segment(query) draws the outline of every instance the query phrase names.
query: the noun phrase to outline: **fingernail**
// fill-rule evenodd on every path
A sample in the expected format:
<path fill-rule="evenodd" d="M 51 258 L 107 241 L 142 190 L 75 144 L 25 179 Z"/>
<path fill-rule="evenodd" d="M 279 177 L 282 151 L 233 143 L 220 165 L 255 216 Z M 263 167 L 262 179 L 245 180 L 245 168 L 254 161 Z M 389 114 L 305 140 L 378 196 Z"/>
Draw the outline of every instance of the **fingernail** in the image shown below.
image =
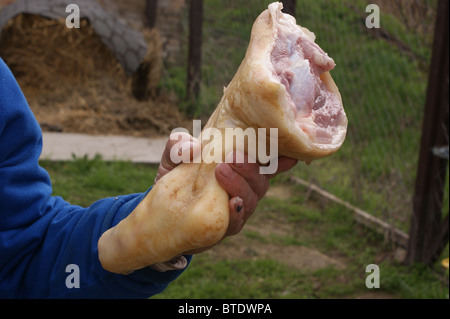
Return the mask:
<path fill-rule="evenodd" d="M 234 172 L 228 164 L 226 164 L 222 163 L 221 165 L 220 163 L 220 171 L 223 176 L 229 179 L 233 176 Z"/>
<path fill-rule="evenodd" d="M 243 208 L 243 200 L 239 197 L 237 197 L 235 203 L 236 211 L 239 213 Z"/>

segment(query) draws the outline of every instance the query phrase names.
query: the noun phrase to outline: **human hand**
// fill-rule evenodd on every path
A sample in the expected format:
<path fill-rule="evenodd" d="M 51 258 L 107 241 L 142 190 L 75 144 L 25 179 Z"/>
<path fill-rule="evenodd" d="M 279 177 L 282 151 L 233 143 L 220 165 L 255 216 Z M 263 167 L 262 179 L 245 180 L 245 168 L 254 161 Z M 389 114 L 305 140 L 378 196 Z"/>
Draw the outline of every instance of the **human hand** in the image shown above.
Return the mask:
<path fill-rule="evenodd" d="M 219 163 L 216 167 L 215 172 L 215 176 L 219 184 L 228 194 L 230 198 L 229 205 L 230 221 L 225 237 L 237 234 L 241 231 L 245 224 L 256 208 L 259 200 L 263 198 L 269 187 L 269 180 L 280 173 L 287 171 L 296 165 L 297 160 L 286 157 L 278 157 L 278 170 L 272 175 L 260 174 L 259 170 L 260 166 L 253 160 L 249 160 L 248 155 L 240 152 L 230 152 L 226 158 L 225 163 Z M 180 156 L 183 152 L 190 151 L 190 160 L 201 151 L 200 141 L 186 133 L 177 133 L 181 138 L 180 134 L 183 135 L 182 140 L 190 142 L 183 142 L 177 151 L 172 148 L 180 141 L 176 139 L 169 139 L 164 150 L 156 178 L 155 183 L 166 174 L 180 164 L 174 163 L 171 159 L 170 153 L 174 151 Z M 187 253 L 198 253 L 211 248 L 206 247 L 199 250 L 192 251 Z"/>
<path fill-rule="evenodd" d="M 162 157 L 156 178 L 154 187 L 127 217 L 117 225 L 103 233 L 98 243 L 99 258 L 104 269 L 116 273 L 127 274 L 137 269 L 149 266 L 158 271 L 181 269 L 187 265 L 187 260 L 184 255 L 195 254 L 205 251 L 227 237 L 239 233 L 255 209 L 259 200 L 263 197 L 268 189 L 270 178 L 293 167 L 298 161 L 282 157 L 278 158 L 278 170 L 272 175 L 260 175 L 259 165 L 250 161 L 247 155 L 237 152 L 227 154 L 225 163 L 206 166 L 199 165 L 181 166 L 173 175 L 160 179 L 178 166 L 172 159 L 177 160 L 177 155 L 186 155 L 188 150 L 192 160 L 201 150 L 201 143 L 188 134 L 181 143 L 176 139 L 169 139 Z M 174 198 L 181 186 L 176 179 L 186 178 L 193 183 L 198 173 L 200 177 L 202 192 L 196 195 L 180 192 L 181 202 Z M 209 198 L 214 198 L 218 206 L 208 207 Z M 190 156 L 185 156 L 184 162 L 188 162 Z M 172 204 L 167 207 L 169 200 L 175 200 Z M 181 223 L 174 216 L 181 216 Z M 224 206 L 228 204 L 228 213 Z M 197 220 L 203 216 L 206 220 Z M 166 215 L 167 211 L 173 215 Z"/>
<path fill-rule="evenodd" d="M 233 152 L 228 154 L 225 163 L 219 163 L 216 168 L 215 173 L 216 178 L 219 184 L 230 196 L 229 206 L 230 210 L 230 221 L 226 236 L 234 235 L 239 233 L 255 210 L 259 201 L 263 198 L 269 188 L 269 180 L 281 173 L 287 171 L 296 165 L 298 161 L 287 157 L 278 157 L 278 170 L 272 175 L 260 174 L 260 166 L 255 161 L 249 159 L 248 155 L 240 152 Z"/>

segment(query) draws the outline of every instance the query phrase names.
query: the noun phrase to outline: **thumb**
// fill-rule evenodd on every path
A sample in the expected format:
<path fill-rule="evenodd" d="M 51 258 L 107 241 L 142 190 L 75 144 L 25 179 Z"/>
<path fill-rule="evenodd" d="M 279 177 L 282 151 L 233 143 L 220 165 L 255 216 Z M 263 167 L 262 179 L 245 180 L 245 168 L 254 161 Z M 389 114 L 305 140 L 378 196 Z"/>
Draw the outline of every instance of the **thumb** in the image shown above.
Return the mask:
<path fill-rule="evenodd" d="M 163 176 L 173 169 L 181 163 L 192 162 L 194 158 L 200 154 L 201 150 L 201 144 L 199 140 L 193 137 L 189 134 L 184 132 L 177 132 L 171 134 L 167 142 L 164 150 L 162 156 L 160 164 L 157 175 L 155 179 L 155 183 Z"/>

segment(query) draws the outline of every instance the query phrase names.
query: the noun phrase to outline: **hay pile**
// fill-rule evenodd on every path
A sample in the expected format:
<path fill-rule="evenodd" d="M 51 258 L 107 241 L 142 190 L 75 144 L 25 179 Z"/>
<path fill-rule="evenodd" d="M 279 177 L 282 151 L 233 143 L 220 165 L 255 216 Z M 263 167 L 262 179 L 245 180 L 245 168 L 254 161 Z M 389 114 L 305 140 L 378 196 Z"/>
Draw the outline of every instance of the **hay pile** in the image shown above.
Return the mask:
<path fill-rule="evenodd" d="M 3 30 L 0 45 L 0 55 L 9 66 L 16 77 L 36 117 L 44 130 L 50 130 L 96 134 L 121 134 L 141 136 L 167 135 L 175 127 L 187 127 L 189 121 L 178 111 L 176 98 L 169 94 L 158 92 L 157 86 L 159 81 L 161 60 L 161 47 L 157 31 L 153 30 L 143 33 L 149 45 L 149 51 L 142 66 L 132 79 L 127 77 L 124 70 L 112 53 L 101 41 L 87 20 L 81 20 L 81 29 L 67 29 L 64 20 L 57 21 L 33 15 L 24 14 L 13 18 Z M 137 101 L 135 95 L 146 101 Z"/>

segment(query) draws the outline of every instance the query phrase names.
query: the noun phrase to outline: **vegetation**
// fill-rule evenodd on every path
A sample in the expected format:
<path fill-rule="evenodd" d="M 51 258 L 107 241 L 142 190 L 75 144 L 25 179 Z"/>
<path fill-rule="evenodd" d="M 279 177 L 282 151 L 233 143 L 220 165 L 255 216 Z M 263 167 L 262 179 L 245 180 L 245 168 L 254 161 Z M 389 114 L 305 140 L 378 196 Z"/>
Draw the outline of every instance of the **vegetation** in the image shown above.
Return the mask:
<path fill-rule="evenodd" d="M 404 20 L 405 15 L 389 1 L 379 1 L 381 8 L 381 29 L 368 29 L 365 24 L 367 1 L 318 0 L 314 1 L 297 1 L 297 22 L 315 32 L 318 44 L 335 60 L 337 66 L 331 73 L 340 90 L 349 121 L 347 141 L 336 155 L 293 172 L 296 176 L 313 181 L 334 194 L 387 221 L 405 232 L 409 230 L 412 196 L 418 157 L 421 123 L 425 101 L 428 67 L 431 55 L 432 29 L 428 26 L 434 21 L 429 12 L 436 12 L 437 0 L 424 0 L 415 3 L 423 3 L 427 11 L 422 16 L 428 27 L 412 28 Z M 272 0 L 230 1 L 207 0 L 205 4 L 203 32 L 202 85 L 201 94 L 194 117 L 205 119 L 210 115 L 221 98 L 222 90 L 231 80 L 245 54 L 253 22 Z M 185 94 L 185 66 L 167 66 L 164 87 L 174 91 L 182 100 Z"/>
<path fill-rule="evenodd" d="M 240 235 L 228 238 L 208 252 L 195 256 L 189 268 L 161 294 L 154 298 L 390 298 L 448 298 L 448 273 L 438 264 L 432 269 L 418 265 L 411 268 L 404 267 L 394 259 L 395 251 L 382 237 L 357 224 L 350 213 L 341 207 L 310 195 L 306 189 L 289 183 L 286 175 L 281 175 L 272 181 L 271 190 L 280 190 L 269 193 L 259 204 L 257 209 Z M 127 162 L 105 162 L 99 157 L 92 158 L 76 158 L 71 162 L 54 162 L 44 161 L 40 164 L 48 171 L 52 179 L 54 194 L 61 196 L 72 204 L 87 206 L 100 198 L 135 192 L 145 192 L 152 183 L 157 170 L 156 166 L 140 165 Z M 367 274 L 364 270 L 368 264 L 377 264 L 380 268 L 380 289 L 368 289 L 365 285 Z"/>
<path fill-rule="evenodd" d="M 426 94 L 427 68 L 431 54 L 431 34 L 410 29 L 393 11 L 381 11 L 382 32 L 389 35 L 389 41 L 378 32 L 364 27 L 366 1 L 317 0 L 313 1 L 297 1 L 297 22 L 316 32 L 317 42 L 336 60 L 337 67 L 331 74 L 340 88 L 349 121 L 348 137 L 342 149 L 331 157 L 307 165 L 300 163 L 289 173 L 320 185 L 332 193 L 408 232 L 412 206 L 412 194 L 418 155 L 422 113 Z M 290 183 L 286 175 L 281 175 L 273 181 L 271 189 L 278 190 L 264 198 L 240 235 L 227 239 L 213 249 L 195 257 L 188 270 L 157 298 L 448 298 L 448 270 L 444 270 L 439 262 L 432 268 L 422 266 L 404 267 L 398 260 L 404 251 L 392 246 L 381 236 L 356 223 L 351 213 L 344 208 L 316 197 L 303 188 Z M 205 3 L 202 80 L 202 90 L 195 117 L 207 118 L 220 99 L 223 87 L 230 81 L 245 53 L 253 20 L 272 1 L 248 0 L 225 1 L 209 0 Z M 86 206 L 101 197 L 144 191 L 151 185 L 156 172 L 156 167 L 120 162 L 105 163 L 98 157 L 93 159 L 76 158 L 70 163 L 42 163 L 52 177 L 55 195 L 60 195 L 70 202 Z M 183 100 L 185 93 L 185 66 L 166 65 L 164 81 L 160 84 Z M 374 263 L 380 267 L 380 289 L 367 289 L 365 267 Z M 448 173 L 443 215 L 448 214 Z M 429 0 L 427 4 L 432 10 L 437 1 Z M 449 256 L 448 246 L 441 259 Z"/>

